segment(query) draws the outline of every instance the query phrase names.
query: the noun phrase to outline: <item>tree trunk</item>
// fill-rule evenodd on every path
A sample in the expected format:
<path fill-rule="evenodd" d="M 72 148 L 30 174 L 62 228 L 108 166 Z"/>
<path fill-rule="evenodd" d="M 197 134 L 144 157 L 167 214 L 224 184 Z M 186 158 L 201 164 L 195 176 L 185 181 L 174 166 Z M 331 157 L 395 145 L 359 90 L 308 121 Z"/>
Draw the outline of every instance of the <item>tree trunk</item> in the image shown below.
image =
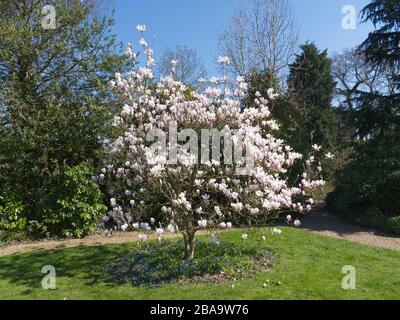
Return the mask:
<path fill-rule="evenodd" d="M 194 233 L 185 233 L 183 234 L 184 238 L 185 248 L 185 253 L 184 260 L 188 261 L 192 261 L 194 258 Z"/>

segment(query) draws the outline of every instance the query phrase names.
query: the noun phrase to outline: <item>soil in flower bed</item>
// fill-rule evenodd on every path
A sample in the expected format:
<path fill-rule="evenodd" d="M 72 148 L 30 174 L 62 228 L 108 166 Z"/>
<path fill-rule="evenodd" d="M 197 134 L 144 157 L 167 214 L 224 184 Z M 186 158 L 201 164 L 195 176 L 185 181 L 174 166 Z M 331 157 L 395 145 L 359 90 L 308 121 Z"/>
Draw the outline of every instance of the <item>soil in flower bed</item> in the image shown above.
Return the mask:
<path fill-rule="evenodd" d="M 222 242 L 218 244 L 197 241 L 195 247 L 195 259 L 191 261 L 183 261 L 184 247 L 182 240 L 177 242 L 166 242 L 162 244 L 146 243 L 134 252 L 111 263 L 106 270 L 107 276 L 111 282 L 119 284 L 129 283 L 135 286 L 145 285 L 149 286 L 172 282 L 185 283 L 202 283 L 206 282 L 221 283 L 228 281 L 242 279 L 272 268 L 275 257 L 267 248 L 259 245 L 241 244 L 229 242 Z"/>

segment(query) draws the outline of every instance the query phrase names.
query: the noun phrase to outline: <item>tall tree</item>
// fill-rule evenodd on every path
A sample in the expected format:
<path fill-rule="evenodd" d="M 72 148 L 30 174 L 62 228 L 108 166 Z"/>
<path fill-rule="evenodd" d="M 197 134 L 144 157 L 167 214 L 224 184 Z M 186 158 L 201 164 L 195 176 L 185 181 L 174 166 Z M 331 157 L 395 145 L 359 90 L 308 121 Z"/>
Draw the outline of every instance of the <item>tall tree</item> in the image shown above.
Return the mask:
<path fill-rule="evenodd" d="M 316 46 L 310 42 L 301 46 L 301 53 L 297 55 L 294 63 L 290 65 L 290 74 L 288 80 L 288 86 L 290 94 L 296 106 L 304 116 L 306 120 L 305 126 L 310 134 L 310 139 L 319 144 L 323 144 L 327 149 L 334 149 L 337 142 L 337 122 L 336 115 L 331 104 L 335 85 L 333 80 L 331 68 L 332 64 L 331 60 L 327 57 L 327 50 L 320 52 Z"/>
<path fill-rule="evenodd" d="M 254 72 L 268 72 L 271 74 L 278 75 L 288 66 L 295 52 L 298 37 L 293 10 L 288 0 L 250 0 L 243 3 L 235 12 L 231 18 L 230 24 L 220 33 L 219 40 L 219 48 L 221 54 L 230 58 L 232 62 L 230 66 L 233 74 L 249 77 Z"/>
<path fill-rule="evenodd" d="M 391 81 L 391 88 L 393 89 L 386 93 L 382 92 L 367 93 L 360 95 L 360 105 L 357 117 L 360 134 L 363 137 L 369 137 L 373 135 L 385 136 L 394 134 L 398 137 L 400 130 L 400 2 L 396 0 L 374 0 L 362 10 L 363 22 L 373 22 L 375 29 L 359 47 L 359 51 L 365 54 L 367 62 L 377 68 L 381 68 L 387 74 Z"/>
<path fill-rule="evenodd" d="M 262 96 L 268 97 L 270 88 L 274 89 L 274 93 L 279 93 L 279 96 L 274 99 L 269 99 L 269 104 L 268 105 L 271 112 L 271 117 L 278 122 L 280 129 L 277 133 L 278 137 L 288 143 L 295 151 L 303 154 L 305 160 L 311 151 L 310 134 L 305 126 L 306 120 L 300 111 L 293 102 L 288 92 L 284 92 L 280 86 L 279 81 L 275 76 L 270 74 L 267 72 L 253 72 L 250 79 L 249 84 L 248 97 L 246 102 L 246 106 L 251 106 L 257 96 L 256 93 L 261 93 Z M 292 167 L 289 177 L 291 183 L 297 180 L 302 172 L 304 164 L 304 162 L 300 161 Z"/>
<path fill-rule="evenodd" d="M 98 161 L 102 148 L 102 141 L 107 131 L 107 124 L 114 106 L 112 93 L 108 90 L 108 84 L 117 70 L 121 70 L 123 63 L 122 57 L 116 54 L 116 41 L 110 30 L 113 23 L 112 19 L 91 14 L 94 7 L 87 1 L 73 0 L 17 0 L 0 1 L 0 82 L 1 86 L 0 103 L 0 183 L 3 187 L 3 192 L 7 187 L 24 202 L 32 216 L 40 215 L 40 207 L 47 193 L 49 180 L 58 174 L 63 165 L 73 166 L 89 161 L 93 163 Z"/>

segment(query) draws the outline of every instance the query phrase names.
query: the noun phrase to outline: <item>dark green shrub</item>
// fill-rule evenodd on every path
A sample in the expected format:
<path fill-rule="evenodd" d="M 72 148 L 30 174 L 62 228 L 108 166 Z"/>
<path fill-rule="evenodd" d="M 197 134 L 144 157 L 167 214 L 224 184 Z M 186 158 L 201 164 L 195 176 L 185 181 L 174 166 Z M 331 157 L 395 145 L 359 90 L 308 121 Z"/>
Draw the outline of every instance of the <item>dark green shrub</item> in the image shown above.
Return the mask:
<path fill-rule="evenodd" d="M 398 235 L 400 235 L 400 216 L 396 216 L 398 217 L 393 217 L 389 219 L 388 220 L 386 224 L 386 228 L 388 232 Z"/>
<path fill-rule="evenodd" d="M 351 157 L 349 162 L 340 173 L 336 176 L 336 190 L 328 196 L 328 202 L 340 215 L 352 221 L 365 225 L 377 227 L 384 227 L 385 222 L 388 218 L 400 215 L 400 148 L 397 144 L 386 142 L 376 139 L 372 139 L 361 143 L 355 148 L 355 152 Z"/>
<path fill-rule="evenodd" d="M 94 231 L 101 217 L 105 214 L 106 208 L 103 204 L 103 197 L 98 185 L 91 180 L 91 174 L 93 174 L 90 167 L 82 165 L 74 167 L 65 167 L 62 171 L 60 175 L 55 178 L 51 185 L 51 190 L 49 190 L 49 195 L 46 199 L 43 220 L 40 222 L 42 226 L 42 231 L 53 236 L 68 237 L 82 237 Z"/>

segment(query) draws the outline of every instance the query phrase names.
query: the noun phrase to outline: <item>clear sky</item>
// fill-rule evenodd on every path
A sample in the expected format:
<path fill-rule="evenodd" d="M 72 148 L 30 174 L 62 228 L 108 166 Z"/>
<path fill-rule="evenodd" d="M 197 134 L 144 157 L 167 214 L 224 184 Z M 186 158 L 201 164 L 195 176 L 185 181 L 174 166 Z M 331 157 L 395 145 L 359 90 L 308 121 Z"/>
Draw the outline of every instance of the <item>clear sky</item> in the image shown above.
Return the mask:
<path fill-rule="evenodd" d="M 148 28 L 147 40 L 155 51 L 156 57 L 166 46 L 173 47 L 177 45 L 185 45 L 196 50 L 204 62 L 207 70 L 212 74 L 216 72 L 215 59 L 217 55 L 217 33 L 227 22 L 232 11 L 241 0 L 113 0 L 112 5 L 116 12 L 115 17 L 116 22 L 115 31 L 119 39 L 125 43 L 130 42 L 137 44 L 138 36 L 135 26 L 139 24 L 145 24 Z M 313 41 L 321 48 L 327 48 L 330 53 L 358 45 L 366 38 L 372 26 L 366 25 L 357 25 L 356 30 L 344 30 L 341 25 L 343 16 L 341 8 L 345 5 L 353 5 L 358 12 L 370 1 L 366 0 L 291 0 L 293 5 L 299 30 L 300 43 L 307 41 Z"/>

